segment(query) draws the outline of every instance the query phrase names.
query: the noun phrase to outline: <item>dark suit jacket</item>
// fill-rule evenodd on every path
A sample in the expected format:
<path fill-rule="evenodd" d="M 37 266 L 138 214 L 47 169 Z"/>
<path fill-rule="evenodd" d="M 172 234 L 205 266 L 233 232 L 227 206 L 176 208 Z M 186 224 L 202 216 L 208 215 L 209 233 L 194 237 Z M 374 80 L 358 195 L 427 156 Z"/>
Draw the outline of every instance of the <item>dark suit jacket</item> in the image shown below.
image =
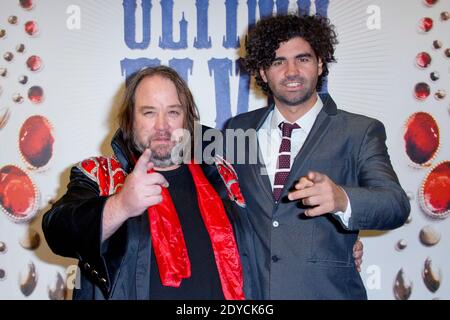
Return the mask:
<path fill-rule="evenodd" d="M 102 232 L 102 218 L 103 208 L 108 197 L 99 196 L 99 186 L 76 167 L 71 170 L 70 180 L 66 194 L 52 206 L 50 210 L 44 214 L 42 225 L 45 237 L 53 252 L 60 255 L 79 259 L 81 287 L 74 290 L 74 299 L 150 299 L 150 265 L 151 243 L 148 217 L 145 213 L 139 216 L 129 219 L 106 241 L 101 244 Z M 210 166 L 202 165 L 203 170 L 206 176 L 221 198 L 229 218 L 233 226 L 240 253 L 244 276 L 244 290 L 246 298 L 258 298 L 257 293 L 261 290 L 252 288 L 252 283 L 258 284 L 252 278 L 251 270 L 257 270 L 253 263 L 253 256 L 248 253 L 255 251 L 250 240 L 251 234 L 246 209 L 238 206 L 228 198 L 227 191 L 214 165 Z M 128 172 L 132 169 L 122 141 L 121 133 L 119 130 L 112 142 L 112 146 L 119 161 L 124 169 Z"/>
<path fill-rule="evenodd" d="M 264 299 L 367 299 L 366 292 L 360 276 L 355 267 L 352 250 L 360 229 L 392 229 L 401 226 L 407 218 L 410 208 L 408 199 L 401 187 L 391 165 L 385 144 L 386 136 L 384 127 L 381 122 L 361 115 L 352 114 L 338 109 L 329 95 L 321 95 L 324 106 L 303 146 L 296 157 L 282 195 L 282 199 L 278 204 L 274 203 L 269 177 L 260 173 L 264 171 L 263 160 L 258 164 L 236 164 L 236 157 L 230 160 L 229 153 L 240 156 L 245 151 L 229 144 L 236 139 L 227 139 L 227 158 L 234 163 L 249 212 L 249 219 L 255 231 L 254 243 L 256 249 L 255 256 L 257 260 L 257 276 L 260 280 L 261 294 Z M 337 216 L 330 214 L 309 218 L 303 214 L 305 209 L 297 202 L 290 202 L 285 198 L 289 190 L 299 178 L 306 175 L 310 169 L 326 174 L 337 184 L 344 188 L 349 198 L 352 211 L 349 228 L 344 227 Z M 273 107 L 273 106 L 238 115 L 231 119 L 226 126 L 227 129 L 259 129 Z M 251 137 L 246 147 L 259 151 L 257 138 Z"/>

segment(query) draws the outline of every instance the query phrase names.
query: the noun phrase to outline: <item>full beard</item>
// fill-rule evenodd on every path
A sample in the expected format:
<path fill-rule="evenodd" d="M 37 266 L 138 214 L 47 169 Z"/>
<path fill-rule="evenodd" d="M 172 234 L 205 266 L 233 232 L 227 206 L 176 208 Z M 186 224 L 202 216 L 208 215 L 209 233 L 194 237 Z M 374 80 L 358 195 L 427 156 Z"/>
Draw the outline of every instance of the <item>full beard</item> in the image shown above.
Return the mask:
<path fill-rule="evenodd" d="M 138 140 L 136 136 L 134 136 L 134 143 L 137 150 L 142 153 L 147 147 L 152 151 L 148 162 L 152 162 L 156 168 L 166 168 L 175 165 L 181 164 L 183 159 L 182 152 L 183 148 L 183 144 L 179 141 L 179 142 L 171 140 L 171 134 L 167 131 L 156 134 L 150 137 L 147 143 L 143 143 Z M 162 144 L 159 143 L 155 145 L 155 139 L 162 140 L 166 142 Z"/>

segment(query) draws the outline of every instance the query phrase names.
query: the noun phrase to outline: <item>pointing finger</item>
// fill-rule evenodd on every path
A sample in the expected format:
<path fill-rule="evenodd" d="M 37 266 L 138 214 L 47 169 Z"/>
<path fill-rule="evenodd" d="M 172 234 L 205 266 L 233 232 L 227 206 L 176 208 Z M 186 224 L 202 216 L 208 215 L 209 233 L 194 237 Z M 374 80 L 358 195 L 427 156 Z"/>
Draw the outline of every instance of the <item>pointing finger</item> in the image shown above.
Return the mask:
<path fill-rule="evenodd" d="M 151 153 L 150 149 L 148 148 L 144 150 L 144 151 L 139 158 L 135 166 L 134 171 L 136 171 L 138 173 L 146 173 L 147 171 L 147 165 L 149 161 Z"/>
<path fill-rule="evenodd" d="M 295 189 L 300 190 L 305 189 L 305 188 L 314 186 L 314 183 L 306 177 L 301 177 L 303 178 L 300 178 L 299 182 L 295 185 Z"/>
<path fill-rule="evenodd" d="M 325 175 L 322 174 L 318 172 L 312 171 L 310 171 L 307 176 L 309 180 L 310 180 L 315 183 L 317 183 L 321 182 L 325 179 Z"/>

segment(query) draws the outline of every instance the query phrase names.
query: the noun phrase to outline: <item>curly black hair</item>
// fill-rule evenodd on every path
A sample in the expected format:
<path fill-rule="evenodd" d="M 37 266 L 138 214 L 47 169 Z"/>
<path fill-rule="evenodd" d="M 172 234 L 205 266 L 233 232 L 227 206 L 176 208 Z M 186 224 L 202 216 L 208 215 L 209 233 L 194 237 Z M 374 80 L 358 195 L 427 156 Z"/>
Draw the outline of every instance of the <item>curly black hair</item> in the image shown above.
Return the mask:
<path fill-rule="evenodd" d="M 249 73 L 255 76 L 256 82 L 266 94 L 272 94 L 268 84 L 264 82 L 259 73 L 260 68 L 268 68 L 275 59 L 275 52 L 279 47 L 281 43 L 296 37 L 300 37 L 309 43 L 317 57 L 320 58 L 323 64 L 323 71 L 318 80 L 316 89 L 319 91 L 323 83 L 323 79 L 327 76 L 329 72 L 327 63 L 336 62 L 334 55 L 335 46 L 338 42 L 336 33 L 332 24 L 328 18 L 317 15 L 309 15 L 297 13 L 291 13 L 291 14 L 275 16 L 262 19 L 249 31 L 246 44 L 246 57 L 243 58 L 243 64 Z"/>

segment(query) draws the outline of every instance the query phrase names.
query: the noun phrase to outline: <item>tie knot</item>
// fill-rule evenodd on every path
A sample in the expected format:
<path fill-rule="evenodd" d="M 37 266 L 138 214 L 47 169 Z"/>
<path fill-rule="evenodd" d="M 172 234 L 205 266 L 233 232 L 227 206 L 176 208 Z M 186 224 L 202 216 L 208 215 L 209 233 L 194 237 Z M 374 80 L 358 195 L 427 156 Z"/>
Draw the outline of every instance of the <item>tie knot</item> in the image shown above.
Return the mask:
<path fill-rule="evenodd" d="M 282 136 L 285 137 L 291 137 L 292 131 L 295 129 L 297 129 L 301 127 L 296 123 L 290 124 L 292 123 L 285 122 L 281 122 L 279 125 L 279 127 L 282 132 Z"/>

